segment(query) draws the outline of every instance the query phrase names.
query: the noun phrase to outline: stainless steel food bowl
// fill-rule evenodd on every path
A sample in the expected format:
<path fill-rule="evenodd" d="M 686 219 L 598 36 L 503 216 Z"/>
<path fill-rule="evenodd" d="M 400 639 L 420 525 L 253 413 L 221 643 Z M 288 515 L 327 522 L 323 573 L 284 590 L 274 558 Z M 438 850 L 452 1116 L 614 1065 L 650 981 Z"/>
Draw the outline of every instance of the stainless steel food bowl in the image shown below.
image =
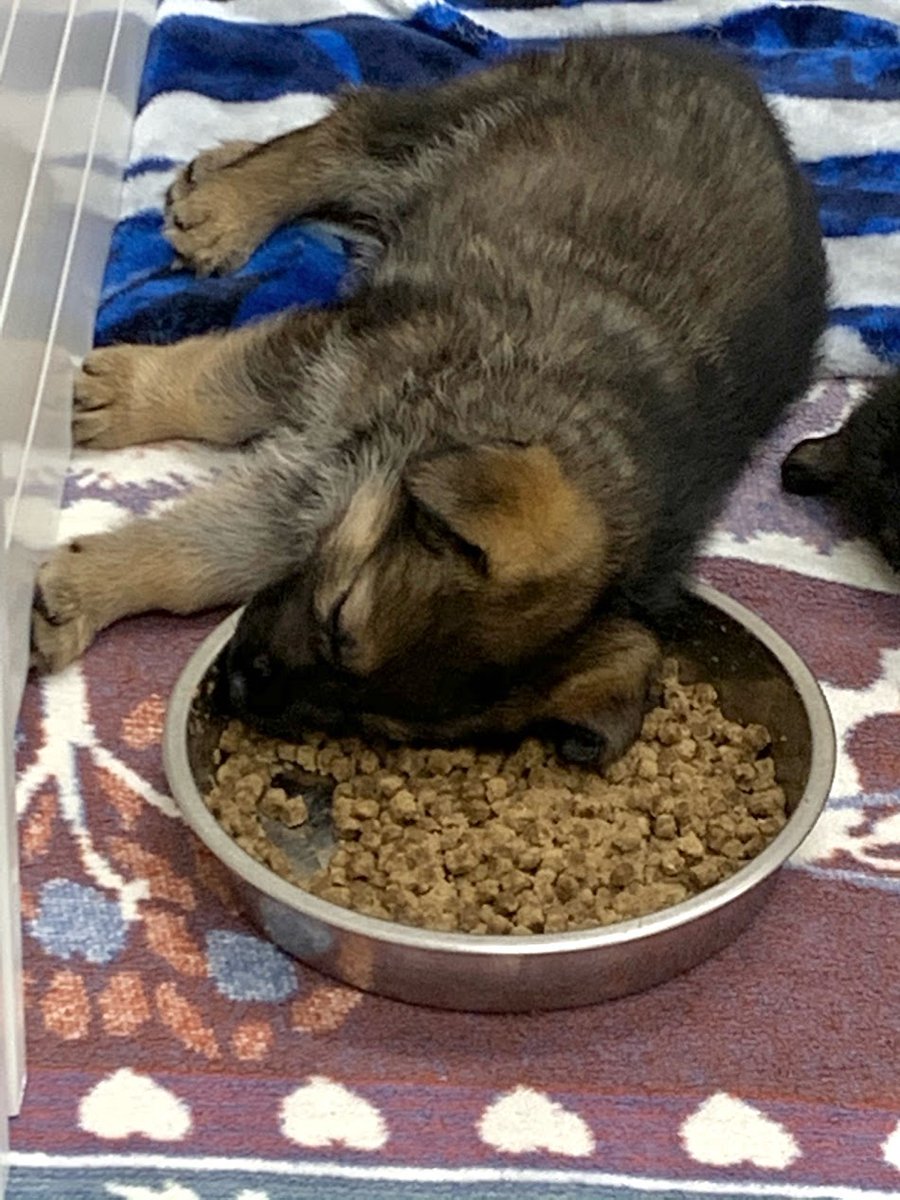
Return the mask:
<path fill-rule="evenodd" d="M 733 600 L 704 585 L 697 585 L 669 648 L 687 665 L 686 677 L 707 679 L 718 687 L 723 710 L 731 718 L 766 724 L 773 736 L 773 752 L 791 812 L 786 827 L 761 854 L 728 879 L 696 897 L 660 912 L 595 930 L 524 937 L 432 932 L 359 915 L 317 898 L 279 878 L 240 849 L 209 813 L 200 794 L 209 781 L 222 718 L 210 715 L 208 700 L 216 660 L 235 628 L 237 613 L 218 626 L 190 659 L 175 688 L 168 709 L 164 738 L 165 767 L 173 795 L 188 825 L 227 868 L 237 902 L 265 935 L 297 959 L 354 986 L 412 1003 L 472 1011 L 520 1011 L 574 1007 L 649 988 L 689 968 L 721 949 L 748 925 L 768 895 L 779 869 L 811 830 L 826 801 L 833 776 L 836 743 L 829 711 L 814 677 L 792 648 L 757 616 Z"/>

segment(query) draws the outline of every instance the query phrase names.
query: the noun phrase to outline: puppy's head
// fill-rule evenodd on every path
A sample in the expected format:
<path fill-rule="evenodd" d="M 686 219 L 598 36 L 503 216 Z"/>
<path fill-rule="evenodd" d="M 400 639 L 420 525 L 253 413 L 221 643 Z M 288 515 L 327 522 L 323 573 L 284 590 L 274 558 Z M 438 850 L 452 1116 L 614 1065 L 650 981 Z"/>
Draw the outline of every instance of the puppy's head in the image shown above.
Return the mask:
<path fill-rule="evenodd" d="M 782 463 L 782 482 L 786 490 L 795 494 L 828 496 L 834 501 L 849 532 L 869 539 L 877 546 L 894 570 L 900 571 L 900 381 L 891 381 L 876 392 L 855 411 L 840 430 L 826 437 L 807 439 L 794 447 Z"/>
<path fill-rule="evenodd" d="M 401 479 L 372 478 L 359 488 L 336 523 L 325 532 L 303 571 L 263 591 L 249 603 L 229 650 L 224 668 L 232 707 L 252 721 L 284 736 L 315 726 L 411 740 L 450 740 L 552 725 L 571 750 L 600 757 L 624 736 L 598 728 L 599 698 L 589 682 L 587 619 L 610 572 L 607 532 L 597 507 L 565 474 L 554 454 L 544 447 L 503 444 L 453 450 L 414 462 Z M 637 652 L 616 642 L 629 663 L 655 654 L 642 643 Z M 612 670 L 607 662 L 603 698 L 608 701 Z"/>

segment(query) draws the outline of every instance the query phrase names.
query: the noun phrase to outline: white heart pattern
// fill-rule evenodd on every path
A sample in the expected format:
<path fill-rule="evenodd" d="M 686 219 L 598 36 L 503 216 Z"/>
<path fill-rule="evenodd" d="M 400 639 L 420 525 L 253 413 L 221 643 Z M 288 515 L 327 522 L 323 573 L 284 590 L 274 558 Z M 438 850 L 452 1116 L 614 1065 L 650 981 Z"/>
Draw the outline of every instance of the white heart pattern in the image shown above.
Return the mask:
<path fill-rule="evenodd" d="M 891 1166 L 900 1171 L 900 1121 L 882 1145 L 882 1150 L 885 1161 Z"/>
<path fill-rule="evenodd" d="M 378 1109 L 368 1101 L 340 1084 L 321 1076 L 312 1076 L 306 1084 L 297 1089 L 282 1101 L 280 1113 L 281 1130 L 285 1137 L 300 1145 L 310 1147 L 325 1147 L 335 1144 L 342 1144 L 351 1149 L 370 1150 L 380 1149 L 388 1140 L 387 1126 Z"/>
<path fill-rule="evenodd" d="M 479 1135 L 485 1143 L 504 1153 L 521 1154 L 543 1151 L 573 1157 L 584 1157 L 592 1154 L 595 1144 L 593 1135 L 583 1119 L 542 1093 L 528 1087 L 520 1086 L 495 1101 L 484 1111 L 478 1125 Z"/>
<path fill-rule="evenodd" d="M 115 1140 L 137 1135 L 158 1141 L 180 1141 L 191 1131 L 192 1119 L 189 1107 L 170 1091 L 149 1077 L 123 1068 L 98 1083 L 82 1100 L 79 1107 L 79 1121 L 81 1129 L 101 1138 Z"/>
<path fill-rule="evenodd" d="M 751 1105 L 726 1093 L 717 1093 L 704 1102 L 681 1126 L 680 1137 L 686 1151 L 694 1161 L 707 1165 L 724 1167 L 745 1163 L 761 1168 L 784 1170 L 800 1157 L 801 1152 L 792 1134 L 779 1123 L 771 1119 Z"/>

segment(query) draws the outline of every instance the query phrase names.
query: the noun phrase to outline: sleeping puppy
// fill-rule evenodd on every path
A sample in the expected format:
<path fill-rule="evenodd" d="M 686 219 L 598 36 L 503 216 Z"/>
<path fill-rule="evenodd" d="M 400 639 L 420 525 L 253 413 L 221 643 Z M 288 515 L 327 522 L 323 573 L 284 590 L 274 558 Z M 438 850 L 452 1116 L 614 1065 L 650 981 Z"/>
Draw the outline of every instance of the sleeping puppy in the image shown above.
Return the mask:
<path fill-rule="evenodd" d="M 235 269 L 280 222 L 315 213 L 376 233 L 382 253 L 359 272 L 351 300 L 332 311 L 294 311 L 247 328 L 162 347 L 120 346 L 91 353 L 75 385 L 74 437 L 92 449 L 178 436 L 248 447 L 238 468 L 161 515 L 65 545 L 40 571 L 34 604 L 33 659 L 44 670 L 64 668 L 113 620 L 152 608 L 184 613 L 223 604 L 248 604 L 224 662 L 224 690 L 234 712 L 281 735 L 311 726 L 405 739 L 451 740 L 534 729 L 552 732 L 568 757 L 606 762 L 636 736 L 659 655 L 652 624 L 673 605 L 691 554 L 756 445 L 808 384 L 825 313 L 825 271 L 815 209 L 777 124 L 745 74 L 691 44 L 626 39 L 576 43 L 521 57 L 429 91 L 350 92 L 322 122 L 262 145 L 230 144 L 202 155 L 181 174 L 167 198 L 167 234 L 181 258 L 202 274 Z"/>
<path fill-rule="evenodd" d="M 849 531 L 871 540 L 880 550 L 893 569 L 900 571 L 900 377 L 893 376 L 880 382 L 837 432 L 824 437 L 807 439 L 797 445 L 786 457 L 782 465 L 782 481 L 786 491 L 800 495 L 825 495 L 833 499 Z"/>

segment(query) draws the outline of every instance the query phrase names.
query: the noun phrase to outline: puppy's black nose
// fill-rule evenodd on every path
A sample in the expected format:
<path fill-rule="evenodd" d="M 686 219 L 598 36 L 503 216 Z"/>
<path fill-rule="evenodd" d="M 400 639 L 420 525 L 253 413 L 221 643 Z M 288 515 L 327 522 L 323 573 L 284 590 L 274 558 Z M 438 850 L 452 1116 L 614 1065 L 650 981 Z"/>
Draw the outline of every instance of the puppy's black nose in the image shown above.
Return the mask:
<path fill-rule="evenodd" d="M 265 651 L 254 652 L 234 642 L 226 655 L 222 675 L 222 687 L 223 697 L 227 710 L 235 715 L 247 718 L 252 714 L 270 712 L 279 709 L 284 704 L 283 681 L 272 657 Z"/>
<path fill-rule="evenodd" d="M 228 671 L 227 682 L 227 690 L 229 705 L 234 712 L 241 712 L 245 710 L 248 696 L 248 688 L 246 676 L 238 667 Z"/>

